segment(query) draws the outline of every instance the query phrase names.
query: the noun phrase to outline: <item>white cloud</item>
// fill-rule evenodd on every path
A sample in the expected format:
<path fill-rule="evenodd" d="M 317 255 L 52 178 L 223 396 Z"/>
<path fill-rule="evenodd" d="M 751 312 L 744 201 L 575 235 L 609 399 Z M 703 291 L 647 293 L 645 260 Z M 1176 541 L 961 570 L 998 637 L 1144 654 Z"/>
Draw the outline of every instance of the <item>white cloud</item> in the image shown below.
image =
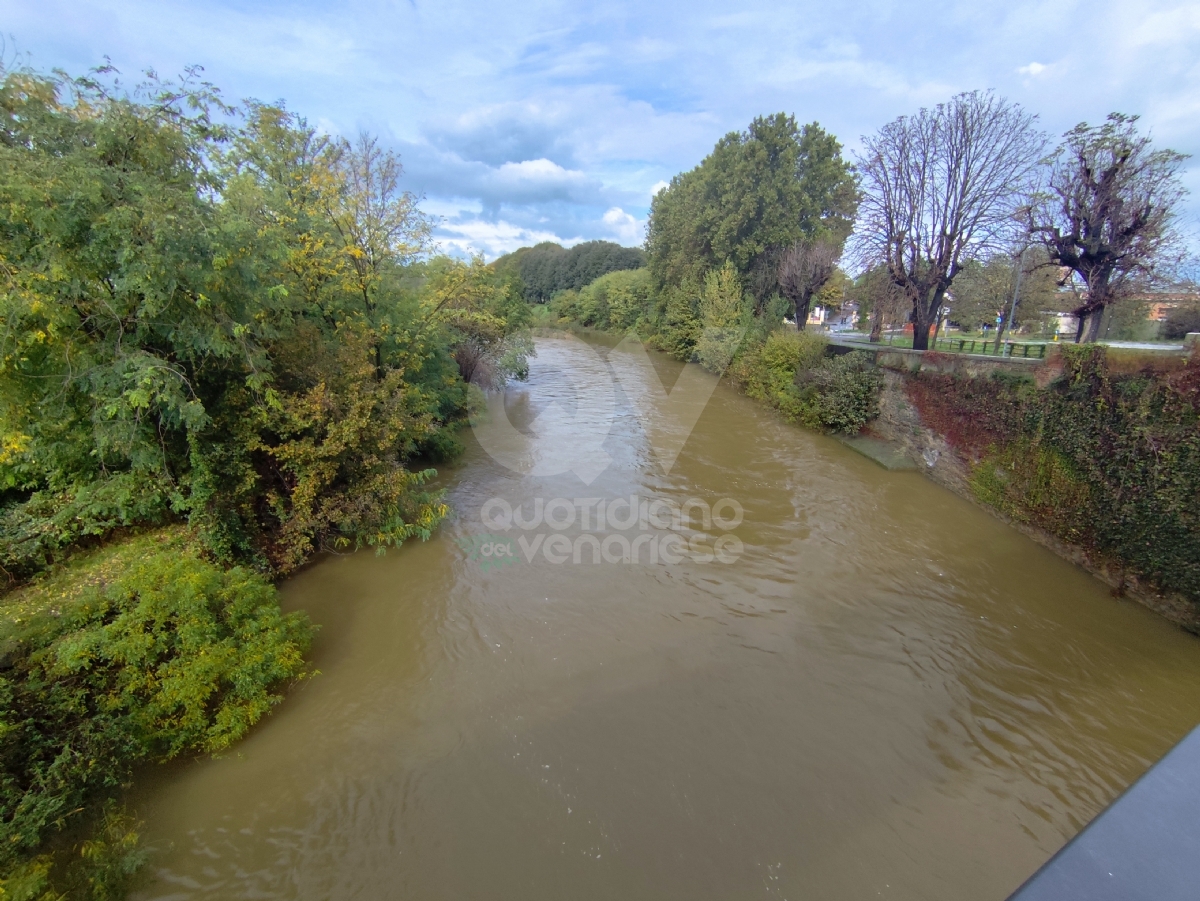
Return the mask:
<path fill-rule="evenodd" d="M 1193 44 L 1200 35 L 1200 8 L 1190 4 L 1172 8 L 1149 11 L 1145 9 L 1131 9 L 1127 28 L 1119 37 L 1122 43 L 1134 47 L 1156 48 L 1173 47 L 1183 44 Z"/>
<path fill-rule="evenodd" d="M 1031 62 L 1027 65 L 1019 67 L 1016 71 L 1020 74 L 1030 77 L 1037 77 L 1050 68 L 1044 64 L 1036 62 Z"/>
<path fill-rule="evenodd" d="M 563 239 L 552 232 L 519 226 L 503 220 L 493 222 L 478 218 L 452 223 L 444 223 L 437 228 L 435 236 L 443 250 L 468 255 L 481 254 L 489 260 L 522 247 L 546 241 L 551 241 L 570 246 L 584 240 L 580 237 Z"/>
<path fill-rule="evenodd" d="M 618 207 L 612 207 L 603 214 L 602 222 L 608 226 L 612 235 L 616 238 L 617 242 L 626 245 L 640 245 L 645 239 L 645 232 L 646 222 L 637 218 Z"/>
<path fill-rule="evenodd" d="M 495 178 L 500 184 L 520 190 L 537 190 L 546 189 L 584 187 L 589 184 L 589 179 L 583 172 L 576 170 L 569 170 L 545 158 L 515 162 L 506 162 L 499 166 Z"/>
<path fill-rule="evenodd" d="M 650 194 L 651 198 L 655 197 L 662 190 L 669 187 L 669 182 L 664 180 L 660 180 L 650 187 Z"/>
<path fill-rule="evenodd" d="M 496 212 L 502 207 L 523 206 L 552 203 L 567 203 L 604 209 L 615 199 L 607 196 L 602 182 L 582 170 L 566 168 L 546 158 L 503 163 L 497 166 L 476 160 L 465 159 L 455 151 L 438 149 L 425 142 L 402 143 L 398 144 L 410 188 L 431 197 L 473 199 Z"/>

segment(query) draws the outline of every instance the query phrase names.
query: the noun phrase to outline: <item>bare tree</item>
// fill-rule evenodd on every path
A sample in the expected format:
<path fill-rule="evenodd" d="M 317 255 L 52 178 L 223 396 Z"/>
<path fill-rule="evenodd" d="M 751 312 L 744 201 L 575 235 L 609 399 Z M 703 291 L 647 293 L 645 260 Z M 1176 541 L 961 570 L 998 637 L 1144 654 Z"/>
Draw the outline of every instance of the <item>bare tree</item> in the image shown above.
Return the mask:
<path fill-rule="evenodd" d="M 834 272 L 841 252 L 840 247 L 829 241 L 820 239 L 810 242 L 796 242 L 783 253 L 778 270 L 778 283 L 783 296 L 791 302 L 797 330 L 804 330 L 813 298 L 829 280 Z"/>
<path fill-rule="evenodd" d="M 1180 259 L 1181 239 L 1176 227 L 1176 207 L 1186 192 L 1179 179 L 1179 169 L 1187 156 L 1171 150 L 1152 150 L 1150 138 L 1136 134 L 1137 117 L 1113 113 L 1102 126 L 1078 125 L 1068 133 L 1052 158 L 1048 192 L 1039 197 L 1028 213 L 1031 232 L 1042 241 L 1053 263 L 1068 268 L 1083 283 L 1082 302 L 1073 312 L 1079 320 L 1076 342 L 1097 340 L 1105 308 L 1170 275 L 1174 263 Z"/>
<path fill-rule="evenodd" d="M 915 116 L 899 118 L 883 127 L 877 135 L 864 139 L 864 150 L 856 160 L 865 194 L 861 208 L 856 247 L 862 264 L 885 263 L 890 276 L 911 304 L 914 329 L 913 348 L 927 349 L 930 331 L 950 285 L 968 256 L 984 256 L 1009 246 L 1018 224 L 1014 215 L 1027 200 L 1047 139 L 1035 126 L 1036 117 L 990 92 L 963 93 L 931 110 L 923 109 Z"/>

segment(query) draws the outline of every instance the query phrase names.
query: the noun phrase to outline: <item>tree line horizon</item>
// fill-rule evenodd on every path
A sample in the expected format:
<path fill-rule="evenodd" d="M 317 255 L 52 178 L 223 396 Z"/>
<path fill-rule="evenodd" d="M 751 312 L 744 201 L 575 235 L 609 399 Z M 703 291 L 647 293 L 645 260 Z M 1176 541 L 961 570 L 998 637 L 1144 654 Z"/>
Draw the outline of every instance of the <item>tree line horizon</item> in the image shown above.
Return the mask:
<path fill-rule="evenodd" d="M 1179 223 L 1179 203 L 1187 193 L 1179 177 L 1186 154 L 1154 147 L 1150 137 L 1138 133 L 1138 117 L 1112 112 L 1101 125 L 1078 124 L 1055 144 L 1037 126 L 1037 117 L 990 91 L 971 91 L 886 124 L 848 159 L 836 138 L 815 122 L 803 125 L 786 112 L 755 118 L 746 130 L 727 133 L 695 168 L 677 175 L 652 200 L 644 247 L 656 289 L 700 290 L 705 274 L 730 262 L 759 312 L 773 293 L 785 297 L 798 328 L 803 329 L 812 302 L 846 262 L 866 278 L 875 339 L 885 315 L 903 314 L 914 326 L 914 348 L 927 349 L 931 330 L 936 333 L 950 288 L 962 286 L 965 304 L 1004 311 L 1001 329 L 1007 325 L 1013 270 L 1018 268 L 1027 286 L 1066 295 L 1067 309 L 1077 319 L 1076 343 L 1098 340 L 1105 312 L 1151 290 L 1181 283 L 1187 251 Z M 511 266 L 558 245 L 543 244 L 501 256 L 493 265 Z M 541 304 L 550 298 L 542 288 L 526 297 Z M 632 259 L 611 268 L 634 268 Z M 581 287 L 564 282 L 557 290 Z"/>

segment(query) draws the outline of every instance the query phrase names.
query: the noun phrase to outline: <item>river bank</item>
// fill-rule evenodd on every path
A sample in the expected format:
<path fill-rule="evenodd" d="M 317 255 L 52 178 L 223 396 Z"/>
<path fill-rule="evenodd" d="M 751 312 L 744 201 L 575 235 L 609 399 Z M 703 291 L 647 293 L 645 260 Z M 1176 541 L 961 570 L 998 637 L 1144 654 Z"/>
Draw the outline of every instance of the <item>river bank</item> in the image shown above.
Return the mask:
<path fill-rule="evenodd" d="M 885 375 L 879 404 L 880 414 L 866 430 L 872 434 L 900 446 L 926 476 L 964 499 L 973 503 L 1064 559 L 1081 568 L 1108 585 L 1114 598 L 1130 598 L 1193 634 L 1200 635 L 1200 605 L 1179 593 L 1164 593 L 1144 583 L 1126 567 L 1089 552 L 1082 546 L 1065 541 L 1046 529 L 1006 514 L 994 505 L 982 501 L 972 484 L 974 465 L 945 435 L 924 423 L 905 386 L 906 374 L 889 370 Z"/>
<path fill-rule="evenodd" d="M 145 857 L 138 845 L 138 824 L 114 799 L 139 766 L 224 751 L 244 737 L 303 675 L 313 628 L 303 613 L 282 613 L 275 588 L 258 572 L 213 563 L 187 529 L 178 525 L 114 537 L 100 547 L 78 552 L 65 563 L 0 599 L 0 758 L 3 762 L 0 897 L 22 901 L 122 896 Z"/>

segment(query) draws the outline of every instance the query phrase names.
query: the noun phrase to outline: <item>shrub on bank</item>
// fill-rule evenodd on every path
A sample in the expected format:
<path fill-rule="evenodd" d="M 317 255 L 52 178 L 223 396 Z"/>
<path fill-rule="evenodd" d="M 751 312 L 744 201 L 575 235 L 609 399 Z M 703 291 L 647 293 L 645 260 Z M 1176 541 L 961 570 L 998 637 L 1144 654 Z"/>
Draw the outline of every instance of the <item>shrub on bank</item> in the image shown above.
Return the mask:
<path fill-rule="evenodd" d="M 768 336 L 764 343 L 743 355 L 736 364 L 732 373 L 742 385 L 748 396 L 766 403 L 775 408 L 791 421 L 801 420 L 804 406 L 799 387 L 796 383 L 797 374 L 819 366 L 824 361 L 827 342 L 822 336 L 806 332 L 778 332 Z"/>
<path fill-rule="evenodd" d="M 55 898 L 50 884 L 109 883 L 129 868 L 136 841 L 117 812 L 109 810 L 90 839 L 76 851 L 65 849 L 55 856 L 40 853 L 46 841 L 96 810 L 96 805 L 126 780 L 137 762 L 221 751 L 238 740 L 282 698 L 280 688 L 301 675 L 312 629 L 303 615 L 282 613 L 273 586 L 260 575 L 238 566 L 228 570 L 203 559 L 178 527 L 139 536 L 79 558 L 59 572 L 5 598 L 0 614 L 0 857 L 0 897 Z M 78 897 L 106 897 L 88 890 Z"/>
<path fill-rule="evenodd" d="M 798 374 L 802 394 L 807 402 L 801 421 L 808 425 L 843 433 L 856 433 L 878 414 L 878 401 L 883 382 L 881 374 L 868 354 L 856 351 L 849 354 L 824 359 L 818 366 Z"/>
<path fill-rule="evenodd" d="M 826 357 L 827 341 L 821 335 L 805 332 L 775 332 L 764 343 L 745 354 L 735 366 L 734 373 L 748 395 L 772 406 L 789 420 L 811 427 L 846 433 L 856 432 L 877 415 L 879 394 L 882 387 L 882 377 L 868 355 L 858 352 L 836 357 Z"/>
<path fill-rule="evenodd" d="M 1045 388 L 1012 377 L 970 378 L 922 372 L 907 381 L 907 389 L 927 425 L 945 435 L 973 465 L 972 486 L 978 498 L 1016 519 L 1029 522 L 1122 567 L 1161 591 L 1178 593 L 1200 604 L 1200 356 L 1179 369 L 1122 372 L 1109 365 L 1104 346 L 1065 347 L 1063 376 Z"/>

